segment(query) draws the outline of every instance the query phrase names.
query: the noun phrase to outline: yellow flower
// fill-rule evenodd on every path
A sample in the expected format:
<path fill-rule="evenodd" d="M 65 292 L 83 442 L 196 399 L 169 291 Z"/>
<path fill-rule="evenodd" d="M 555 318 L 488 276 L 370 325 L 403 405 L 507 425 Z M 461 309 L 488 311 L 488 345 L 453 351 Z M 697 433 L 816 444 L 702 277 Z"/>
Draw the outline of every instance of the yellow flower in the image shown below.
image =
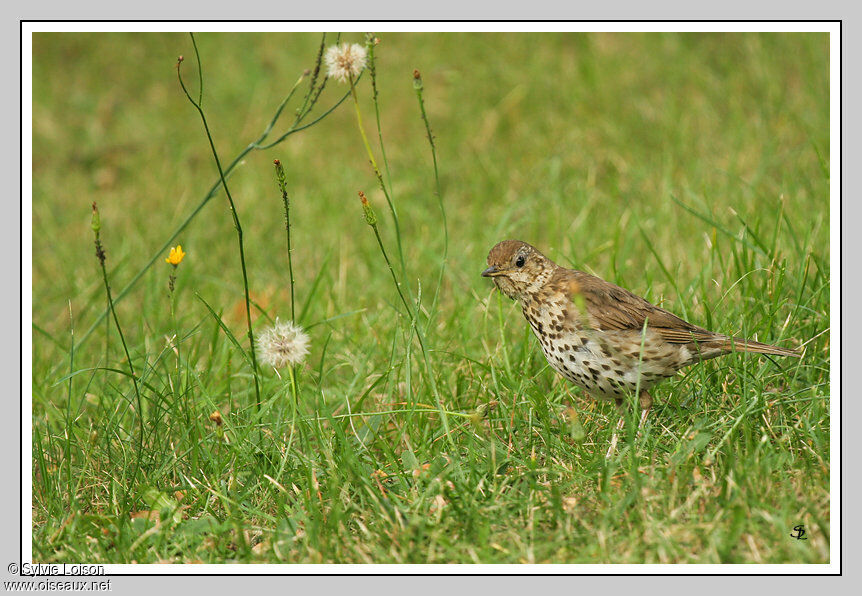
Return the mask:
<path fill-rule="evenodd" d="M 177 245 L 175 248 L 171 248 L 169 256 L 165 259 L 167 263 L 176 266 L 180 264 L 184 257 L 186 253 L 182 249 L 181 245 Z"/>

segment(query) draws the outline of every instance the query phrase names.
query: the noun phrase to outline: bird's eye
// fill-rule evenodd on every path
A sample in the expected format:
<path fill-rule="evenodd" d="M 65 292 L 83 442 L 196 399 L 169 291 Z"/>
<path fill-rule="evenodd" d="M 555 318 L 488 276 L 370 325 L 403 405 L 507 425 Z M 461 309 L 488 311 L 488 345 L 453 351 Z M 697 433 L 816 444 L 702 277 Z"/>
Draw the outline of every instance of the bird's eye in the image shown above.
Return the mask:
<path fill-rule="evenodd" d="M 517 258 L 515 263 L 518 268 L 522 267 L 525 263 L 526 258 L 522 255 L 521 255 Z"/>

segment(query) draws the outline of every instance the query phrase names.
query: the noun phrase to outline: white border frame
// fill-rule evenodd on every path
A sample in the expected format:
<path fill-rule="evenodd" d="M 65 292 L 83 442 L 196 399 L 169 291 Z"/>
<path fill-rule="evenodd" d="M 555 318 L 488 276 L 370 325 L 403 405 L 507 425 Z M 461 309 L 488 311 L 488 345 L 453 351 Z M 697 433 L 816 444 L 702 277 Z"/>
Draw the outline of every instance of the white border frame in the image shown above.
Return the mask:
<path fill-rule="evenodd" d="M 21 141 L 22 219 L 22 368 L 26 384 L 32 377 L 32 34 L 38 32 L 175 32 L 192 30 L 206 32 L 307 32 L 311 31 L 380 32 L 815 32 L 830 33 L 830 259 L 833 265 L 840 254 L 841 156 L 841 22 L 782 21 L 762 22 L 711 21 L 705 22 L 652 21 L 621 22 L 615 21 L 570 22 L 546 21 L 462 22 L 440 21 L 418 22 L 270 22 L 266 21 L 182 22 L 48 22 L 21 22 L 22 48 L 22 137 Z M 216 564 L 194 565 L 147 565 L 113 564 L 105 565 L 106 574 L 162 575 L 281 574 L 511 574 L 718 574 L 781 574 L 838 574 L 841 570 L 841 416 L 841 319 L 840 312 L 841 278 L 840 272 L 831 288 L 830 329 L 831 370 L 830 424 L 830 564 L 707 564 L 684 565 L 668 564 L 502 564 L 415 565 L 409 564 Z M 21 509 L 22 562 L 32 562 L 32 392 L 22 389 L 22 427 L 31 431 L 21 437 L 22 466 Z"/>

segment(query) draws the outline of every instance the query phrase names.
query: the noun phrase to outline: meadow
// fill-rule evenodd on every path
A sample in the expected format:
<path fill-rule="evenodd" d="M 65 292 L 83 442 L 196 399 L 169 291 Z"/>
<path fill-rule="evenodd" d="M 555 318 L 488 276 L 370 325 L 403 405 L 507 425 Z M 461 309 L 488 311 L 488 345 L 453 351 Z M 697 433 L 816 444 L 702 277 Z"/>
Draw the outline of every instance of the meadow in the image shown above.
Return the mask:
<path fill-rule="evenodd" d="M 195 36 L 203 68 L 200 78 L 189 34 L 38 33 L 33 36 L 32 461 L 33 560 L 44 562 L 157 563 L 824 563 L 829 561 L 830 461 L 829 40 L 827 34 L 377 34 L 373 75 L 367 68 L 352 86 L 334 79 L 314 78 L 316 59 L 338 34 L 202 33 Z M 684 371 L 655 388 L 656 406 L 639 434 L 634 411 L 615 455 L 604 458 L 618 416 L 614 405 L 592 401 L 551 371 L 519 309 L 480 276 L 489 248 L 507 237 L 529 241 L 557 263 L 596 274 L 708 329 L 801 350 L 800 360 L 733 354 Z M 304 363 L 276 370 L 252 357 L 248 319 L 257 337 L 275 322 L 294 319 L 311 338 Z M 220 163 L 226 174 L 232 211 L 201 118 L 177 80 L 177 56 L 185 85 L 202 107 Z M 290 222 L 290 262 L 283 201 L 273 162 L 283 164 Z M 92 203 L 98 204 L 104 275 L 94 247 Z M 265 140 L 253 148 L 284 100 L 296 88 Z M 187 254 L 175 268 L 164 260 L 178 243 Z M 368 223 L 358 192 L 366 194 L 380 236 Z M 365 34 L 343 33 L 340 40 L 364 45 Z M 384 181 L 385 194 L 370 162 L 369 149 Z M 242 261 L 233 214 L 242 226 Z M 808 540 L 790 537 L 800 523 Z"/>

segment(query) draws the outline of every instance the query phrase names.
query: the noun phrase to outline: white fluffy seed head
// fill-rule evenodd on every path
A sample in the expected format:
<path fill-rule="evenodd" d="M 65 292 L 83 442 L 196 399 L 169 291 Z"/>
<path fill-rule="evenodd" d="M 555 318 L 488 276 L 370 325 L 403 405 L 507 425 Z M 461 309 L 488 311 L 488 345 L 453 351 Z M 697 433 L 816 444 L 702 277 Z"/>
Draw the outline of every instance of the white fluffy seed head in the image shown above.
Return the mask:
<path fill-rule="evenodd" d="M 277 369 L 283 368 L 289 365 L 296 365 L 302 363 L 309 352 L 308 347 L 310 340 L 307 334 L 303 331 L 302 327 L 291 322 L 279 322 L 277 318 L 275 325 L 265 330 L 258 338 L 257 344 L 262 362 Z"/>
<path fill-rule="evenodd" d="M 353 44 L 344 43 L 339 45 L 334 45 L 328 48 L 325 55 L 325 59 L 328 69 L 328 76 L 335 78 L 341 82 L 345 82 L 352 78 L 356 78 L 366 66 L 366 50 L 364 46 L 355 43 Z"/>

